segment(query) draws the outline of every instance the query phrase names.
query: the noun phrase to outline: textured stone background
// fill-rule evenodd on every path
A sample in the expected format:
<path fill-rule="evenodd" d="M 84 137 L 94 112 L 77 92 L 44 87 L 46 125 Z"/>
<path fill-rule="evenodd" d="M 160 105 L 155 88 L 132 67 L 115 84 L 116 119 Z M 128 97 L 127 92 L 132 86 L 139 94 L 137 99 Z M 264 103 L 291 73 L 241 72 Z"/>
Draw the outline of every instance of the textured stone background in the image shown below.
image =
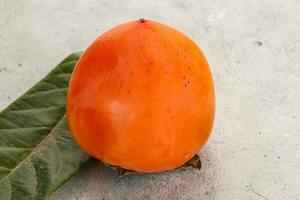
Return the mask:
<path fill-rule="evenodd" d="M 153 175 L 134 175 L 119 179 L 115 173 L 94 160 L 88 163 L 80 173 L 67 183 L 53 196 L 52 200 L 152 199 L 156 200 L 169 199 L 174 200 L 179 199 L 252 200 L 300 200 L 300 36 L 300 0 L 230 0 L 205 0 L 197 1 L 171 0 L 163 1 L 145 0 L 141 1 L 121 0 L 49 0 L 0 0 L 0 109 L 4 108 L 12 101 L 33 85 L 64 57 L 73 52 L 83 50 L 100 34 L 115 25 L 142 17 L 157 20 L 168 24 L 182 31 L 194 39 L 205 53 L 213 71 L 217 97 L 217 113 L 213 134 L 206 146 L 200 153 L 204 166 L 200 172 L 194 169 Z"/>

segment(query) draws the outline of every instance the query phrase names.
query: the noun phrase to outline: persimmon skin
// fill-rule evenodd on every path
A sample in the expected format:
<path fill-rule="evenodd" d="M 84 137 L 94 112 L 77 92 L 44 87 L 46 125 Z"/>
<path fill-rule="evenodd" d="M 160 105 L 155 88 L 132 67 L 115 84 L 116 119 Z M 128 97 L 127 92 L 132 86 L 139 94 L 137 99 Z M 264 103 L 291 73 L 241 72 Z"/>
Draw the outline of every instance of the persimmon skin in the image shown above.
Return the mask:
<path fill-rule="evenodd" d="M 215 108 L 214 86 L 211 73 L 207 62 L 200 50 L 191 39 L 174 29 L 160 23 L 149 20 L 139 20 L 117 26 L 97 38 L 83 54 L 77 64 L 72 75 L 69 87 L 67 101 L 67 115 L 70 129 L 76 141 L 85 152 L 108 164 L 131 170 L 142 172 L 160 172 L 174 169 L 179 167 L 194 156 L 206 142 L 210 134 L 213 124 Z"/>

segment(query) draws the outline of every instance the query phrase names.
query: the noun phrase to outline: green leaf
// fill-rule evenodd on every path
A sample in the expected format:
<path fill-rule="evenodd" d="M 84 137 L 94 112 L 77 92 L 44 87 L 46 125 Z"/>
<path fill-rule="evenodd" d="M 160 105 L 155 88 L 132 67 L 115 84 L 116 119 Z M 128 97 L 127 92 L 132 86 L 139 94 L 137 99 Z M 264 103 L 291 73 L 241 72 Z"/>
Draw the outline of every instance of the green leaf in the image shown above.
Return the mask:
<path fill-rule="evenodd" d="M 67 123 L 65 110 L 67 89 L 70 77 L 74 67 L 79 58 L 80 53 L 75 53 L 65 59 L 41 81 L 10 105 L 6 109 L 0 113 L 0 200 L 31 200 L 46 199 L 61 185 L 79 170 L 80 166 L 88 159 L 87 155 L 81 151 L 71 136 Z"/>

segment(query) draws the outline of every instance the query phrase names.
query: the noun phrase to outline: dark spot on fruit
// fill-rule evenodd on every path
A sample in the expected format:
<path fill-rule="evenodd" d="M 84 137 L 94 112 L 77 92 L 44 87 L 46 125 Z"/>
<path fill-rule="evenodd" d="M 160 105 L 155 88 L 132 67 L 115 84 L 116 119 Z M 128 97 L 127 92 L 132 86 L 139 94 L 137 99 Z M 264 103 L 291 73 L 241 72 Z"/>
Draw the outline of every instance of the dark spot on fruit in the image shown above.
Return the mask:
<path fill-rule="evenodd" d="M 18 67 L 21 67 L 23 65 L 20 63 L 19 62 Z"/>

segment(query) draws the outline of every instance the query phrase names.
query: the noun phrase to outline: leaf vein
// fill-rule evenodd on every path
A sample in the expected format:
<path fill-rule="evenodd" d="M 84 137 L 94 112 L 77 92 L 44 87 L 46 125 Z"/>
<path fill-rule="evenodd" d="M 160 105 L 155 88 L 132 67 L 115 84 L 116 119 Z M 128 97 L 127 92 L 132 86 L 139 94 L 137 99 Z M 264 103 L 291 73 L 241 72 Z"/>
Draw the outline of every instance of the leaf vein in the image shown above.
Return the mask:
<path fill-rule="evenodd" d="M 62 166 L 62 159 L 60 155 L 60 152 L 59 147 L 54 136 L 52 135 L 51 135 L 53 139 L 55 145 L 56 151 L 55 151 L 57 156 L 59 160 L 59 166 L 57 175 L 60 175 Z"/>
<path fill-rule="evenodd" d="M 11 171 L 12 169 L 0 166 L 0 170 L 3 169 L 1 170 Z"/>
<path fill-rule="evenodd" d="M 18 150 L 16 149 L 20 150 L 22 149 L 25 150 L 32 150 L 33 148 L 19 147 L 0 147 L 0 151 L 5 150 L 10 150 L 8 149 L 14 150 Z"/>
<path fill-rule="evenodd" d="M 36 170 L 33 164 L 32 159 L 31 157 L 31 163 L 30 161 L 31 165 L 31 169 L 32 168 L 35 179 L 34 178 L 35 182 L 35 194 L 33 194 L 34 198 L 35 198 L 38 193 L 37 190 L 38 182 L 37 178 L 38 179 L 37 177 Z"/>
<path fill-rule="evenodd" d="M 30 93 L 27 95 L 25 96 L 30 97 L 37 95 L 41 95 L 54 93 L 56 92 L 67 91 L 68 88 L 67 87 L 63 87 L 63 88 L 54 89 L 43 91 L 38 91 L 31 93 Z"/>
<path fill-rule="evenodd" d="M 61 77 L 62 76 L 70 76 L 72 74 L 70 73 L 57 73 L 59 74 L 55 74 L 54 77 L 57 76 Z"/>
<path fill-rule="evenodd" d="M 30 112 L 34 112 L 45 111 L 57 108 L 61 108 L 65 106 L 51 106 L 49 107 L 33 108 L 28 109 L 16 110 L 12 110 L 8 112 L 13 113 L 17 113 Z"/>
<path fill-rule="evenodd" d="M 1 130 L 4 131 L 23 131 L 21 130 L 25 131 L 27 129 L 31 130 L 40 129 L 49 129 L 48 127 L 42 126 L 39 126 L 35 127 L 25 127 L 11 128 L 0 128 L 0 132 Z"/>
<path fill-rule="evenodd" d="M 8 199 L 10 200 L 11 199 L 12 187 L 12 186 L 9 179 L 7 177 L 7 180 L 9 188 L 9 192 L 8 195 L 9 193 L 9 198 Z"/>
<path fill-rule="evenodd" d="M 17 127 L 19 127 L 19 125 L 1 116 L 0 115 L 0 119 L 10 124 L 12 124 L 12 126 Z"/>
<path fill-rule="evenodd" d="M 64 114 L 57 122 L 55 126 L 51 129 L 50 133 L 43 139 L 41 141 L 35 148 L 33 148 L 32 152 L 24 159 L 16 165 L 17 166 L 13 168 L 10 172 L 10 173 L 3 177 L 0 181 L 1 182 L 6 178 L 7 178 L 17 170 L 21 165 L 32 157 L 36 151 L 38 151 L 46 141 L 50 138 L 53 133 L 54 129 L 55 131 L 56 129 L 60 124 L 62 122 L 66 115 Z"/>

